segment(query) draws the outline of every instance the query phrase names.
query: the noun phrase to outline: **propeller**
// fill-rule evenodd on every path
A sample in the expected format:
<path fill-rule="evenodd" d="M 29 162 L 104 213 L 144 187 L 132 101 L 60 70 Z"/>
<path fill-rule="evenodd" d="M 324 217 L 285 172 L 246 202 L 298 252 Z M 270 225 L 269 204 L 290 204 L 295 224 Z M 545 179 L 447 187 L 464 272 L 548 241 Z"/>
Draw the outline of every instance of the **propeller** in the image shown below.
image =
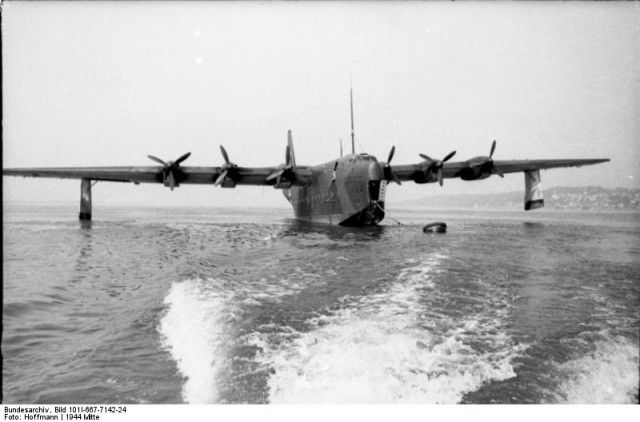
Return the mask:
<path fill-rule="evenodd" d="M 495 170 L 496 174 L 502 178 L 504 178 L 504 174 L 503 173 L 493 162 L 492 156 L 495 150 L 496 146 L 496 140 L 493 140 L 490 152 L 490 156 L 489 156 L 492 169 Z"/>
<path fill-rule="evenodd" d="M 494 170 L 499 177 L 504 177 L 503 173 L 493 162 L 492 157 L 495 151 L 496 147 L 496 140 L 493 140 L 491 148 L 489 157 L 484 157 L 483 160 L 481 156 L 481 161 L 477 161 L 476 163 L 472 164 L 472 167 L 482 166 L 488 168 L 492 174 Z"/>
<path fill-rule="evenodd" d="M 425 174 L 428 171 L 435 172 L 440 186 L 443 186 L 443 164 L 452 158 L 456 153 L 456 151 L 453 151 L 447 155 L 444 159 L 440 160 L 435 160 L 424 154 L 419 154 L 419 156 L 428 162 L 428 166 L 425 170 Z"/>
<path fill-rule="evenodd" d="M 288 180 L 292 182 L 296 179 L 296 168 L 291 159 L 290 146 L 287 144 L 285 152 L 285 164 L 281 164 L 276 171 L 267 176 L 266 180 L 269 181 L 276 179 L 276 186 L 280 185 L 283 177 Z"/>
<path fill-rule="evenodd" d="M 395 146 L 392 146 L 392 147 L 389 154 L 387 162 L 384 164 L 383 169 L 386 178 L 393 181 L 399 185 L 401 185 L 401 181 L 400 180 L 393 172 L 390 165 L 391 160 L 392 160 L 395 153 Z"/>
<path fill-rule="evenodd" d="M 494 163 L 492 157 L 495 151 L 496 147 L 496 141 L 494 140 L 491 146 L 490 153 L 489 157 L 477 157 L 469 161 L 471 169 L 472 168 L 480 167 L 481 173 L 485 177 L 487 177 L 495 172 L 499 177 L 504 177 L 503 173 Z"/>
<path fill-rule="evenodd" d="M 221 185 L 225 180 L 228 176 L 232 179 L 238 166 L 234 163 L 230 162 L 228 155 L 224 147 L 220 144 L 220 149 L 222 154 L 225 161 L 221 168 L 221 172 L 220 174 L 214 183 L 214 187 L 215 186 Z M 231 173 L 231 176 L 228 175 Z"/>
<path fill-rule="evenodd" d="M 170 187 L 172 190 L 179 185 L 177 177 L 181 163 L 187 159 L 192 153 L 188 152 L 176 160 L 166 162 L 152 155 L 148 155 L 148 158 L 162 165 L 163 165 L 163 177 L 165 185 Z"/>

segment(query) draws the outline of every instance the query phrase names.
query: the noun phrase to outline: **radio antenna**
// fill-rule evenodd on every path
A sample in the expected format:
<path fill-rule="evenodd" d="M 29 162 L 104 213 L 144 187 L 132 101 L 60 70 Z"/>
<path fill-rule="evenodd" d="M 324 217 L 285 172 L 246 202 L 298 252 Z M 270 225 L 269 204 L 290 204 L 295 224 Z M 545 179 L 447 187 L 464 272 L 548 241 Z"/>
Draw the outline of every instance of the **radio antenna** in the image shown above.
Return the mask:
<path fill-rule="evenodd" d="M 351 84 L 350 94 L 351 106 L 351 128 L 352 148 L 352 154 L 355 154 L 355 144 L 354 125 L 353 104 L 353 95 L 352 82 Z"/>

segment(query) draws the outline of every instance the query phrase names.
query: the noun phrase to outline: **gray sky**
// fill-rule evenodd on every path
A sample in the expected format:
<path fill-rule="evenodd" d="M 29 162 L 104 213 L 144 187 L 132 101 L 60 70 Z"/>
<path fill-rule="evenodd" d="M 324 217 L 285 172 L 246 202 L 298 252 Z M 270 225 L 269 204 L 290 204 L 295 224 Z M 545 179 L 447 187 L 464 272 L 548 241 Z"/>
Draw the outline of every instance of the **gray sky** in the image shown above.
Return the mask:
<path fill-rule="evenodd" d="M 357 147 L 385 161 L 392 144 L 396 146 L 395 164 L 418 163 L 420 152 L 439 158 L 456 149 L 455 161 L 488 154 L 493 138 L 498 142 L 495 159 L 560 158 L 611 158 L 611 163 L 577 169 L 543 171 L 543 187 L 591 185 L 637 187 L 640 176 L 640 9 L 637 3 L 475 3 L 369 2 L 286 3 L 4 2 L 3 6 L 3 167 L 152 165 L 148 153 L 171 161 L 189 150 L 193 152 L 186 165 L 218 166 L 223 162 L 218 145 L 224 144 L 232 160 L 242 166 L 273 166 L 283 162 L 288 128 L 293 131 L 297 163 L 313 165 L 338 157 L 340 137 L 349 150 L 349 85 L 353 77 Z M 172 192 L 162 186 L 100 183 L 94 189 L 94 205 L 106 203 L 288 206 L 281 193 L 270 187 L 240 187 L 234 190 L 186 185 Z M 405 184 L 388 189 L 387 202 L 433 195 L 524 190 L 522 174 L 471 182 L 445 180 L 445 186 Z M 79 201 L 79 181 L 3 178 L 4 201 Z"/>

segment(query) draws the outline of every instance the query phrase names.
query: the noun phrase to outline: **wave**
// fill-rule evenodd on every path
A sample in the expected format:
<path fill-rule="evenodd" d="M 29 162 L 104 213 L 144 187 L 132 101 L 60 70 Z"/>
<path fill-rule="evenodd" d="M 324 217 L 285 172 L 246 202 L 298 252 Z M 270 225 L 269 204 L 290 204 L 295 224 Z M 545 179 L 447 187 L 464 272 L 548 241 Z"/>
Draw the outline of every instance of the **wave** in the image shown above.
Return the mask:
<path fill-rule="evenodd" d="M 313 328 L 306 333 L 287 328 L 274 340 L 274 334 L 252 333 L 246 340 L 262 350 L 259 358 L 263 364 L 272 368 L 269 382 L 270 403 L 458 403 L 465 393 L 476 389 L 489 380 L 500 380 L 516 376 L 511 361 L 522 352 L 523 346 L 515 346 L 502 327 L 502 317 L 488 318 L 475 314 L 459 320 L 441 315 L 436 327 L 424 326 L 425 301 L 438 287 L 434 276 L 439 270 L 439 263 L 447 257 L 433 253 L 404 270 L 386 292 L 355 299 L 345 298 L 343 308 L 331 314 L 313 318 L 308 321 Z"/>
<path fill-rule="evenodd" d="M 204 279 L 196 278 L 172 283 L 164 302 L 167 308 L 160 322 L 158 330 L 162 336 L 164 348 L 169 351 L 176 363 L 179 371 L 185 378 L 182 395 L 184 402 L 196 404 L 215 403 L 220 402 L 221 387 L 236 340 L 235 323 L 241 318 L 240 314 L 243 310 L 267 302 L 272 302 L 298 291 L 305 286 L 305 274 L 299 274 L 303 279 L 298 281 L 287 278 L 283 278 L 278 281 L 263 279 L 252 281 L 234 282 L 222 279 Z"/>
<path fill-rule="evenodd" d="M 221 369 L 220 364 L 224 357 L 225 320 L 227 316 L 224 310 L 226 301 L 221 292 L 210 288 L 210 283 L 196 279 L 172 284 L 165 301 L 169 308 L 160 322 L 159 331 L 163 335 L 164 345 L 170 352 L 175 360 L 179 370 L 186 379 L 183 388 L 182 399 L 189 403 L 215 403 L 218 397 L 216 385 L 216 374 Z"/>
<path fill-rule="evenodd" d="M 581 357 L 559 364 L 557 369 L 564 380 L 559 386 L 556 401 L 561 403 L 584 404 L 616 404 L 639 403 L 640 374 L 638 364 L 640 358 L 638 343 L 622 336 L 611 336 L 602 331 L 603 338 L 595 342 L 595 346 L 593 351 Z"/>

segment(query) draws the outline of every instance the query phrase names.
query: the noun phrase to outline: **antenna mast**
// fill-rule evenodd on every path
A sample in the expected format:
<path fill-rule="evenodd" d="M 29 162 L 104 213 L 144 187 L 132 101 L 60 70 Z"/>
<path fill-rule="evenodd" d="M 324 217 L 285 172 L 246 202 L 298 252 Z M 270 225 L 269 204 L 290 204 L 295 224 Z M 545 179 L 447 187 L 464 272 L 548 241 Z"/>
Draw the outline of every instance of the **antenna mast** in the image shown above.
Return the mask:
<path fill-rule="evenodd" d="M 355 147 L 354 126 L 353 105 L 353 92 L 352 85 L 350 90 L 351 110 L 351 128 L 352 148 L 352 154 L 355 154 Z"/>

